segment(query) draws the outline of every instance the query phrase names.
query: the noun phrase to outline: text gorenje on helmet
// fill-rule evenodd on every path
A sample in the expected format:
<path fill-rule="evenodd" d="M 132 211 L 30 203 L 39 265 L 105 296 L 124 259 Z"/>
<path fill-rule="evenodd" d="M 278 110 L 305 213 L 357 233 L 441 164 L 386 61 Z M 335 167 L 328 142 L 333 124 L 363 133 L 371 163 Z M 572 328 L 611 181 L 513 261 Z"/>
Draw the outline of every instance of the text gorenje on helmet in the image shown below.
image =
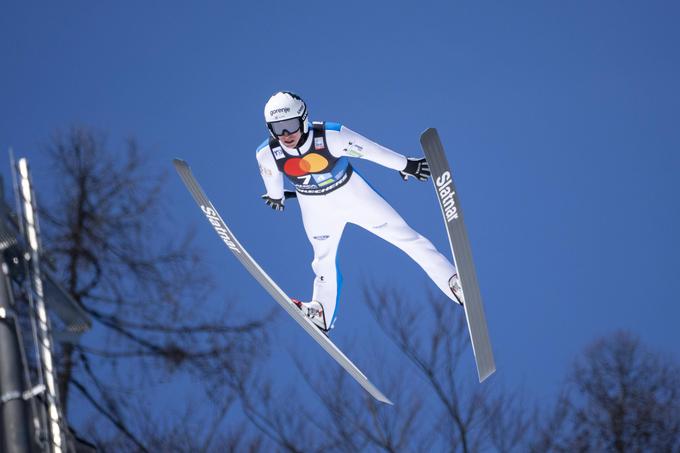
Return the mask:
<path fill-rule="evenodd" d="M 270 115 L 273 116 L 279 113 L 286 113 L 290 111 L 290 108 L 288 107 L 282 107 L 284 108 L 275 109 L 270 111 Z"/>

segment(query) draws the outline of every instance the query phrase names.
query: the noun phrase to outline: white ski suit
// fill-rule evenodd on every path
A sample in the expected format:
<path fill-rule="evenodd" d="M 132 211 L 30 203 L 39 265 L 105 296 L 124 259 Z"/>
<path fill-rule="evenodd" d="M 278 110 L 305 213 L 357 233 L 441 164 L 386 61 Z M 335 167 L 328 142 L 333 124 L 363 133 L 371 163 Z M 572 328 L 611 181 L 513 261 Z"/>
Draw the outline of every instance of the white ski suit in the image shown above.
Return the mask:
<path fill-rule="evenodd" d="M 438 287 L 450 298 L 455 301 L 448 284 L 450 277 L 456 272 L 453 264 L 436 249 L 430 241 L 412 229 L 402 218 L 349 164 L 347 157 L 366 159 L 397 171 L 403 170 L 407 162 L 406 157 L 375 143 L 337 123 L 313 123 L 304 142 L 297 148 L 291 150 L 275 139 L 267 139 L 257 150 L 257 159 L 268 197 L 275 199 L 284 198 L 284 174 L 292 182 L 296 189 L 305 230 L 314 251 L 312 266 L 315 275 L 312 299 L 322 304 L 328 329 L 333 325 L 341 282 L 341 276 L 336 263 L 337 248 L 346 223 L 353 223 L 373 233 L 399 248 L 419 264 Z"/>

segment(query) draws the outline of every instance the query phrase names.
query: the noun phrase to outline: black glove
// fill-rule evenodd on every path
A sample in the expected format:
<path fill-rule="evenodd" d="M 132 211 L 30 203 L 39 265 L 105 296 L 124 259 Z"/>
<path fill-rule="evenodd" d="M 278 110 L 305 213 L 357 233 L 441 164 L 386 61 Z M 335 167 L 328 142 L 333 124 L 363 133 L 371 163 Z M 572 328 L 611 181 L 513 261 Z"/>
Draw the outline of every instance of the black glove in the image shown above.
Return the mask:
<path fill-rule="evenodd" d="M 281 199 L 275 199 L 270 197 L 265 194 L 260 197 L 265 201 L 265 202 L 268 206 L 277 211 L 283 211 L 284 209 L 284 202 L 285 198 Z"/>
<path fill-rule="evenodd" d="M 409 176 L 415 177 L 421 181 L 427 181 L 431 174 L 429 167 L 429 165 L 424 157 L 419 159 L 415 158 L 407 158 L 407 162 L 406 166 L 403 170 L 399 172 L 403 180 L 407 181 Z"/>
<path fill-rule="evenodd" d="M 284 211 L 284 203 L 285 199 L 292 198 L 296 198 L 297 194 L 295 191 L 284 191 L 284 199 L 274 199 L 270 197 L 265 194 L 260 197 L 265 201 L 265 203 L 273 209 L 279 211 Z"/>

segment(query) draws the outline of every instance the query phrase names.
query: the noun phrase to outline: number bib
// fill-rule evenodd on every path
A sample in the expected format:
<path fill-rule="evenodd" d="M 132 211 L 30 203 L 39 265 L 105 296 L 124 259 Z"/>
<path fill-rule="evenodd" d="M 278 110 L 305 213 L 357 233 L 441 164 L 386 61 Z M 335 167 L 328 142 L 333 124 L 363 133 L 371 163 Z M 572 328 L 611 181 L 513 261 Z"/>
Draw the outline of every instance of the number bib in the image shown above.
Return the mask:
<path fill-rule="evenodd" d="M 278 168 L 282 172 L 288 177 L 299 193 L 313 195 L 322 195 L 337 189 L 348 182 L 353 170 L 346 157 L 336 157 L 331 154 L 327 146 L 324 122 L 314 122 L 309 132 L 312 136 L 312 143 L 309 150 L 304 154 L 297 156 L 290 155 L 284 151 L 279 141 L 273 138 L 269 139 L 269 146 Z"/>

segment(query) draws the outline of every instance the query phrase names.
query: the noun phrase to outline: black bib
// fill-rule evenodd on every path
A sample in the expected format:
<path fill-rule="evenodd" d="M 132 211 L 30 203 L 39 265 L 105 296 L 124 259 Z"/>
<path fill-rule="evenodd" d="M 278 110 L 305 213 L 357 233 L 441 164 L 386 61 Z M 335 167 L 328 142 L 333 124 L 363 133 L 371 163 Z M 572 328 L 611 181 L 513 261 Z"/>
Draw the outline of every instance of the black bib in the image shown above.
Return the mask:
<path fill-rule="evenodd" d="M 353 173 L 353 169 L 346 157 L 336 157 L 331 154 L 327 146 L 325 126 L 323 122 L 314 122 L 309 132 L 312 140 L 310 148 L 306 153 L 299 156 L 290 155 L 284 150 L 279 140 L 270 137 L 269 146 L 279 170 L 285 174 L 293 184 L 299 193 L 313 195 L 321 195 L 326 194 L 346 184 Z"/>

